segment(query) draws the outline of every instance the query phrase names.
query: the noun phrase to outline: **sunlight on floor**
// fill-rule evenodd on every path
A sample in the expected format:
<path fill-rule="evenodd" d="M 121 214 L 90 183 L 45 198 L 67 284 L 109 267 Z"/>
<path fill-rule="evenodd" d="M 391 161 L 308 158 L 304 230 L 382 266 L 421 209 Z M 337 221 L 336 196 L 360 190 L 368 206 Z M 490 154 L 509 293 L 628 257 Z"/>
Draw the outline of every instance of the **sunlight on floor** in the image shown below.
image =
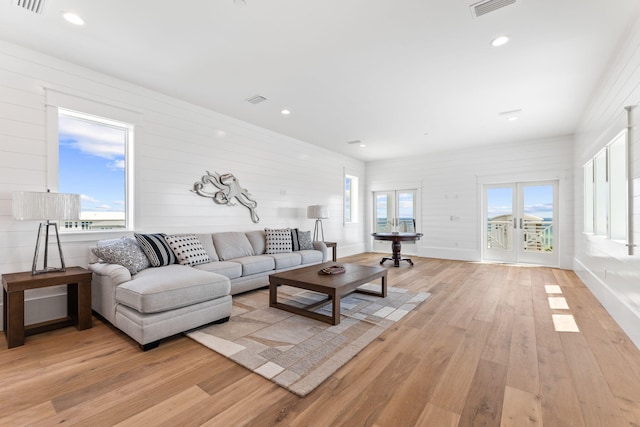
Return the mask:
<path fill-rule="evenodd" d="M 552 315 L 554 326 L 556 331 L 561 332 L 580 332 L 574 318 L 573 315 L 566 315 L 554 314 Z"/>
<path fill-rule="evenodd" d="M 579 329 L 572 314 L 552 314 L 552 316 L 554 327 L 557 332 L 579 332 Z M 557 296 L 549 296 L 548 301 L 550 309 L 555 310 L 571 310 L 565 298 Z M 555 295 L 563 293 L 559 285 L 545 285 L 545 290 L 548 295 Z"/>
<path fill-rule="evenodd" d="M 562 294 L 562 291 L 559 285 L 545 285 L 545 290 L 547 294 Z"/>
<path fill-rule="evenodd" d="M 564 309 L 568 310 L 570 308 L 569 307 L 564 297 L 548 297 L 549 305 L 551 309 Z"/>

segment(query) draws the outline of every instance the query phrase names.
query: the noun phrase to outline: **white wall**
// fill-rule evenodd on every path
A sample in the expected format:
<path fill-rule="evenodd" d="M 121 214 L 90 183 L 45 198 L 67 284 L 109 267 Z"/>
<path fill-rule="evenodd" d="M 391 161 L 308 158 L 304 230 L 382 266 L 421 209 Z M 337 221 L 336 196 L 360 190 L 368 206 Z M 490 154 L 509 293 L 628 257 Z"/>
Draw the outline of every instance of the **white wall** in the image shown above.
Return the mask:
<path fill-rule="evenodd" d="M 576 219 L 575 225 L 576 252 L 574 269 L 612 316 L 621 326 L 639 348 L 640 346 L 640 245 L 640 180 L 640 108 L 636 108 L 632 120 L 632 137 L 630 143 L 633 151 L 631 172 L 635 191 L 632 202 L 633 212 L 635 251 L 636 255 L 629 256 L 624 242 L 617 242 L 583 233 L 583 165 L 591 158 L 618 133 L 627 126 L 625 106 L 637 105 L 640 101 L 640 21 L 630 31 L 629 36 L 612 60 L 608 71 L 585 111 L 576 137 L 574 166 L 575 178 Z"/>
<path fill-rule="evenodd" d="M 402 189 L 414 182 L 421 186 L 419 215 L 417 222 L 418 231 L 424 234 L 418 245 L 418 255 L 429 257 L 477 261 L 481 260 L 481 185 L 491 183 L 524 182 L 547 180 L 559 180 L 559 235 L 560 267 L 570 268 L 573 256 L 573 231 L 572 227 L 573 207 L 573 179 L 571 173 L 573 139 L 568 136 L 536 141 L 516 141 L 512 143 L 438 153 L 395 160 L 371 162 L 367 164 L 368 216 L 372 218 L 372 206 L 371 191 L 396 188 Z"/>
<path fill-rule="evenodd" d="M 344 227 L 342 221 L 344 169 L 360 177 L 360 194 L 364 194 L 365 163 L 326 150 L 96 72 L 0 41 L 0 273 L 30 270 L 38 223 L 15 221 L 11 212 L 11 194 L 15 191 L 43 191 L 54 185 L 47 181 L 47 163 L 45 90 L 50 89 L 133 111 L 140 115 L 140 125 L 136 130 L 135 163 L 135 228 L 139 231 L 172 233 L 198 231 L 251 230 L 267 227 L 296 227 L 312 230 L 313 220 L 306 219 L 306 206 L 312 204 L 328 204 L 331 218 L 324 220 L 325 239 L 338 242 L 339 257 L 364 251 L 363 225 Z M 207 170 L 233 173 L 258 202 L 259 225 L 252 223 L 247 208 L 220 206 L 189 191 Z M 66 308 L 64 287 L 29 292 L 25 322 L 32 323 L 63 315 Z M 88 247 L 100 238 L 117 237 L 117 233 L 64 235 L 62 241 L 67 265 L 87 266 Z"/>

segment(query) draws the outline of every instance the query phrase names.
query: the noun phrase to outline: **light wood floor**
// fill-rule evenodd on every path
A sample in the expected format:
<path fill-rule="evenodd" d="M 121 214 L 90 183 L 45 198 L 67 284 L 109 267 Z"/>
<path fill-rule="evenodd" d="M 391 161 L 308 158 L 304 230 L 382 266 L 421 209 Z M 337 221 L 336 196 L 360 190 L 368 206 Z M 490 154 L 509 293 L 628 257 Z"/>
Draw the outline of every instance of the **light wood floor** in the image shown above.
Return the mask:
<path fill-rule="evenodd" d="M 3 336 L 0 340 L 0 426 L 49 426 L 58 424 L 91 426 L 112 425 L 149 426 L 153 425 L 268 426 L 472 426 L 640 426 L 640 352 L 571 271 L 414 258 L 415 266 L 389 267 L 389 284 L 434 294 L 430 299 L 375 341 L 304 399 L 296 396 L 181 335 L 164 341 L 158 348 L 143 354 L 129 338 L 95 318 L 93 329 L 78 332 L 74 327 L 28 337 L 24 346 L 8 350 Z M 572 314 L 581 332 L 555 332 L 552 314 Z M 550 309 L 546 285 L 558 285 L 570 309 Z M 365 254 L 340 260 L 377 265 L 380 254 Z"/>

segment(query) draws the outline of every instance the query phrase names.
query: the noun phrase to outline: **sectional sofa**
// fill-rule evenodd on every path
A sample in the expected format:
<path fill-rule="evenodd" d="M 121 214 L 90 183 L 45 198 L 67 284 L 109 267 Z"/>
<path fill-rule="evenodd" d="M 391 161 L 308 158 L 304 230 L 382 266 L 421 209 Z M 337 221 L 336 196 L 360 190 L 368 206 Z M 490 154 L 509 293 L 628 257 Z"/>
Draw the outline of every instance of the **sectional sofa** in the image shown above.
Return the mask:
<path fill-rule="evenodd" d="M 133 237 L 98 242 L 96 247 L 91 248 L 88 268 L 93 272 L 92 287 L 92 307 L 94 311 L 135 340 L 145 350 L 155 347 L 163 338 L 213 322 L 223 322 L 229 319 L 231 312 L 232 295 L 267 286 L 269 274 L 327 261 L 327 248 L 323 242 L 311 242 L 310 236 L 295 229 L 266 229 L 246 232 L 224 232 L 209 234 L 137 234 Z"/>

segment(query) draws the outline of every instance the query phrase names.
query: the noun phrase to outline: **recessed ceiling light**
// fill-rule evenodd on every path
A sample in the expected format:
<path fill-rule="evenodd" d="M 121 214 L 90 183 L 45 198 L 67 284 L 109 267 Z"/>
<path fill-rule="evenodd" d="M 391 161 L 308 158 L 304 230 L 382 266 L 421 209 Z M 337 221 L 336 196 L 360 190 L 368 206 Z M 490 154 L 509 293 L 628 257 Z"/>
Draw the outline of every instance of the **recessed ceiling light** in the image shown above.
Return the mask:
<path fill-rule="evenodd" d="M 362 143 L 358 145 L 363 148 L 366 147 L 366 144 Z"/>
<path fill-rule="evenodd" d="M 78 15 L 74 13 L 70 12 L 63 12 L 62 15 L 65 20 L 75 25 L 81 26 L 84 25 L 84 20 Z"/>
<path fill-rule="evenodd" d="M 506 120 L 511 121 L 515 121 L 519 119 L 518 117 L 514 116 L 510 117 Z"/>
<path fill-rule="evenodd" d="M 495 47 L 498 47 L 506 44 L 510 40 L 508 36 L 499 36 L 492 40 L 491 45 Z"/>
<path fill-rule="evenodd" d="M 281 110 L 281 114 L 284 115 L 289 115 L 291 113 L 290 110 L 286 109 L 282 109 L 284 110 Z"/>

